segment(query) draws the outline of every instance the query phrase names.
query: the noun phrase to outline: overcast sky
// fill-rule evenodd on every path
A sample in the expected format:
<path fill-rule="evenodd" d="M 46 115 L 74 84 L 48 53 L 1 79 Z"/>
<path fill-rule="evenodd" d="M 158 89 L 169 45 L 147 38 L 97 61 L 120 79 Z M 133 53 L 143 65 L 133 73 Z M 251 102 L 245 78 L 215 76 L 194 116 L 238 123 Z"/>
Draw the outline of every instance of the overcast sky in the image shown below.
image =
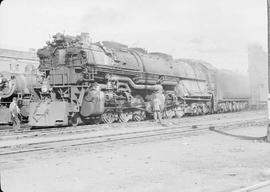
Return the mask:
<path fill-rule="evenodd" d="M 123 43 L 131 46 L 142 47 L 151 52 L 164 52 L 172 55 L 176 58 L 192 58 L 201 59 L 209 62 L 219 68 L 231 69 L 235 71 L 243 72 L 247 71 L 247 47 L 249 43 L 257 43 L 263 46 L 266 51 L 267 43 L 267 23 L 266 0 L 78 0 L 74 1 L 68 0 L 4 0 L 1 5 L 0 10 L 0 48 L 27 50 L 30 48 L 40 49 L 51 36 L 58 32 L 74 35 L 84 32 L 89 32 L 93 41 L 111 40 Z"/>

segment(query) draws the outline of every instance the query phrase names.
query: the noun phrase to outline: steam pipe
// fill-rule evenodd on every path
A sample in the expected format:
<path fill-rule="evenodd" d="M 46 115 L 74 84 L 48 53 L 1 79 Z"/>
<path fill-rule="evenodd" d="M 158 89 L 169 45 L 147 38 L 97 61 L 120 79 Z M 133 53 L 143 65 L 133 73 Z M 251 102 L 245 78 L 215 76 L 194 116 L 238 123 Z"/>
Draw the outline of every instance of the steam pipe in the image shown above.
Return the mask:
<path fill-rule="evenodd" d="M 157 91 L 161 89 L 162 87 L 159 85 L 141 85 L 135 84 L 131 78 L 127 77 L 120 76 L 116 75 L 110 75 L 109 77 L 105 77 L 108 79 L 117 81 L 121 81 L 128 82 L 131 87 L 135 89 L 139 89 L 141 90 L 146 89 L 154 91 Z"/>

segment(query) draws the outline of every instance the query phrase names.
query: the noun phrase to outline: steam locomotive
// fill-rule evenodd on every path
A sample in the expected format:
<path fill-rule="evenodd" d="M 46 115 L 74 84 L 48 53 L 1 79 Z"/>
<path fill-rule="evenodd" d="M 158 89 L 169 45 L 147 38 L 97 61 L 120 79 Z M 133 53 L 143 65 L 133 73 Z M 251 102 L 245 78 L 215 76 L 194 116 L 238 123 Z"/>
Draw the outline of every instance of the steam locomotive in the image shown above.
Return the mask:
<path fill-rule="evenodd" d="M 82 123 L 86 124 L 100 122 L 106 123 L 134 121 L 139 121 L 149 118 L 152 114 L 151 101 L 155 92 L 162 90 L 165 96 L 165 103 L 162 115 L 166 118 L 180 117 L 186 114 L 193 115 L 200 115 L 218 112 L 236 111 L 245 109 L 248 103 L 249 91 L 247 78 L 227 71 L 218 70 L 208 63 L 189 59 L 175 59 L 167 54 L 156 52 L 149 53 L 141 48 L 131 48 L 119 43 L 106 41 L 94 43 L 90 42 L 88 32 L 77 36 L 69 36 L 57 33 L 48 44 L 37 52 L 40 62 L 39 70 L 44 74 L 43 84 L 34 88 L 35 93 L 39 96 L 39 101 L 30 103 L 29 126 L 59 126 Z"/>
<path fill-rule="evenodd" d="M 41 86 L 39 84 L 39 76 L 34 72 L 19 73 L 15 73 L 4 71 L 0 73 L 0 124 L 7 124 L 11 123 L 11 114 L 9 111 L 9 105 L 12 101 L 13 96 L 18 98 L 18 105 L 20 109 L 21 113 L 20 112 L 21 116 L 20 116 L 22 121 L 27 122 L 29 114 L 29 109 L 30 101 L 34 99 L 34 94 L 33 87 Z"/>

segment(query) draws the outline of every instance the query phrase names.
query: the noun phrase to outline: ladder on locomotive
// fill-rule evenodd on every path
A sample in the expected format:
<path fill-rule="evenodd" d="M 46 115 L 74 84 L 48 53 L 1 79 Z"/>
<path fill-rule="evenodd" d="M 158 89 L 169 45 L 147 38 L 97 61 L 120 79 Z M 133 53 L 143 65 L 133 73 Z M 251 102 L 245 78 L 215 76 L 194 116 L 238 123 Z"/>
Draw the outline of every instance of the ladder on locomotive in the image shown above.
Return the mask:
<path fill-rule="evenodd" d="M 95 76 L 97 73 L 97 69 L 94 65 L 90 65 L 88 69 L 88 71 L 87 78 L 85 80 L 89 82 L 94 82 L 95 78 Z"/>

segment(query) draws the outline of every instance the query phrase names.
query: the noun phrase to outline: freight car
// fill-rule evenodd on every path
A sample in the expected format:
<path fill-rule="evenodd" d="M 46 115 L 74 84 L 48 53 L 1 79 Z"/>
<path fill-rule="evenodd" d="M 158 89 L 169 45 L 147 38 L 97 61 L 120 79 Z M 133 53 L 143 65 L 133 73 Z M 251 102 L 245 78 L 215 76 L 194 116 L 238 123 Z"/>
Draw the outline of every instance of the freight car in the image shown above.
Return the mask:
<path fill-rule="evenodd" d="M 84 33 L 76 37 L 68 36 L 59 33 L 54 36 L 53 42 L 47 42 L 46 46 L 37 52 L 40 62 L 39 70 L 45 74 L 45 79 L 42 86 L 34 89 L 40 99 L 38 102 L 30 102 L 29 126 L 59 126 L 82 123 L 91 123 L 99 121 L 106 123 L 111 123 L 116 121 L 125 122 L 130 120 L 139 121 L 143 120 L 153 113 L 150 106 L 153 97 L 153 93 L 163 91 L 165 98 L 165 105 L 163 111 L 164 117 L 169 118 L 175 117 L 180 117 L 185 114 L 198 115 L 220 111 L 219 99 L 217 99 L 218 84 L 217 74 L 217 70 L 209 64 L 197 61 L 180 59 L 175 61 L 170 55 L 156 52 L 150 53 L 140 48 L 130 48 L 125 45 L 114 42 L 102 41 L 104 42 L 90 43 L 88 34 Z M 234 105 L 234 102 L 246 102 L 246 100 L 225 100 L 230 105 Z"/>
<path fill-rule="evenodd" d="M 13 97 L 17 97 L 18 99 L 18 105 L 20 109 L 21 113 L 21 119 L 22 121 L 26 121 L 28 120 L 29 110 L 29 105 L 31 100 L 33 100 L 35 92 L 33 91 L 33 87 L 34 87 L 38 86 L 39 82 L 39 76 L 36 74 L 31 72 L 27 73 L 14 73 L 3 71 L 4 72 L 0 72 L 0 124 L 7 124 L 11 123 L 11 114 L 8 109 Z"/>

